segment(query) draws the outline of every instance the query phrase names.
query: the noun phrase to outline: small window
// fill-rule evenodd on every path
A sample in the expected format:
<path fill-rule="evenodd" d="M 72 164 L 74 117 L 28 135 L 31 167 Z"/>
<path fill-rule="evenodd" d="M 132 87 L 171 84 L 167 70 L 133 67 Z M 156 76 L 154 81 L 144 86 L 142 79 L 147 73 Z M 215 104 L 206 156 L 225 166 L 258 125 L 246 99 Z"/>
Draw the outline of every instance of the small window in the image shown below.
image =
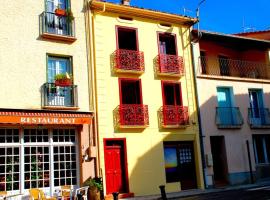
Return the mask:
<path fill-rule="evenodd" d="M 159 38 L 159 52 L 160 54 L 164 54 L 177 55 L 176 50 L 176 44 L 175 35 L 169 34 L 160 33 L 158 36 Z"/>
<path fill-rule="evenodd" d="M 163 104 L 166 105 L 178 105 L 178 106 L 182 105 L 181 88 L 180 83 L 166 82 L 162 82 L 162 86 L 163 100 Z"/>
<path fill-rule="evenodd" d="M 136 51 L 138 50 L 137 41 L 137 30 L 135 29 L 119 27 L 117 27 L 117 33 L 118 49 L 132 50 Z"/>
<path fill-rule="evenodd" d="M 141 89 L 141 83 L 140 79 L 120 79 L 119 83 L 120 85 L 120 100 L 121 104 L 142 104 Z"/>

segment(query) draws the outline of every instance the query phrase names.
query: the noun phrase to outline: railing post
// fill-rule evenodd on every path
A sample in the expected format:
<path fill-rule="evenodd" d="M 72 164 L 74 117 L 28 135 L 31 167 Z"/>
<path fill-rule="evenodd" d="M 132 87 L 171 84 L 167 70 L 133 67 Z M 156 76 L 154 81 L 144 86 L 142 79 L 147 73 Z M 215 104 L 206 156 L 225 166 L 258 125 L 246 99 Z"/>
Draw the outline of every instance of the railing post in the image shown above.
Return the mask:
<path fill-rule="evenodd" d="M 167 200 L 165 188 L 165 185 L 160 185 L 159 187 L 160 189 L 162 200 Z"/>

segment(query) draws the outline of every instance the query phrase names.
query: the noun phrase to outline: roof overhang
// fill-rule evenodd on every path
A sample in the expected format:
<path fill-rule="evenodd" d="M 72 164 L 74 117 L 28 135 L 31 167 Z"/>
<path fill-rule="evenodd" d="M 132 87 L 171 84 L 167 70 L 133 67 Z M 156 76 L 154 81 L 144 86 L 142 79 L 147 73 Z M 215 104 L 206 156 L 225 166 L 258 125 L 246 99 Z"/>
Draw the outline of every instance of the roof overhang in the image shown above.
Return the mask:
<path fill-rule="evenodd" d="M 265 48 L 270 48 L 270 41 L 266 40 L 259 39 L 246 37 L 242 36 L 227 34 L 213 32 L 205 31 L 200 31 L 199 34 L 198 34 L 198 30 L 193 30 L 192 32 L 193 38 L 198 38 L 198 35 L 200 40 L 205 40 L 209 41 L 225 43 L 227 44 L 240 45 L 242 45 L 238 47 L 253 47 L 251 46 Z"/>
<path fill-rule="evenodd" d="M 196 23 L 198 22 L 197 18 L 192 18 L 174 14 L 166 13 L 163 12 L 140 8 L 131 6 L 116 4 L 105 2 L 93 0 L 90 1 L 90 6 L 91 10 L 95 10 L 99 12 L 101 11 L 103 12 L 107 12 L 119 14 L 124 15 L 131 17 L 139 17 L 169 23 L 178 24 L 187 26 L 191 26 Z"/>

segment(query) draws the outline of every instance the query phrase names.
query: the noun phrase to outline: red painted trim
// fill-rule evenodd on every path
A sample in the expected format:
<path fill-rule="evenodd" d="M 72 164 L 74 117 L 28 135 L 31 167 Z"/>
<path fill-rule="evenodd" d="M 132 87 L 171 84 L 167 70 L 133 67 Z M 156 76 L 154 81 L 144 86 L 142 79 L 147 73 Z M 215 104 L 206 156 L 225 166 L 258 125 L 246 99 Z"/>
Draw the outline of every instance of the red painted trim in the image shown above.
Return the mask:
<path fill-rule="evenodd" d="M 119 42 L 118 34 L 118 30 L 120 29 L 131 30 L 135 30 L 136 34 L 136 51 L 139 51 L 139 47 L 138 36 L 138 28 L 128 27 L 116 25 L 115 27 L 116 31 L 116 48 L 119 49 L 119 44 L 118 40 Z"/>
<path fill-rule="evenodd" d="M 165 96 L 164 85 L 172 85 L 176 86 L 174 85 L 179 85 L 179 88 L 180 92 L 179 90 L 180 97 L 180 101 L 181 105 L 183 105 L 182 94 L 181 82 L 171 81 L 161 81 L 162 97 L 162 99 L 163 105 L 167 105 L 165 103 Z M 176 97 L 174 92 L 174 102 L 176 102 Z"/>
<path fill-rule="evenodd" d="M 159 40 L 160 42 L 159 36 L 162 35 L 166 35 L 164 36 L 169 35 L 170 35 L 174 36 L 175 44 L 175 48 L 176 56 L 178 56 L 178 50 L 177 41 L 176 34 L 172 33 L 163 32 L 157 31 L 157 38 L 158 50 L 158 54 L 160 54 L 160 49 Z"/>
<path fill-rule="evenodd" d="M 122 105 L 122 94 L 123 96 L 122 91 L 121 82 L 123 81 L 130 82 L 134 82 L 139 81 L 140 97 L 141 105 L 143 105 L 142 90 L 142 88 L 141 79 L 135 78 L 120 78 L 118 79 L 119 87 L 119 91 L 120 105 Z"/>
<path fill-rule="evenodd" d="M 127 191 L 128 194 L 130 192 L 129 183 L 128 169 L 127 154 L 126 138 L 104 138 L 103 141 L 104 149 L 104 153 L 105 155 L 106 146 L 107 148 L 106 142 L 109 141 L 122 141 L 123 143 L 124 158 L 124 162 L 125 178 L 125 183 Z M 105 163 L 105 160 L 104 161 Z"/>

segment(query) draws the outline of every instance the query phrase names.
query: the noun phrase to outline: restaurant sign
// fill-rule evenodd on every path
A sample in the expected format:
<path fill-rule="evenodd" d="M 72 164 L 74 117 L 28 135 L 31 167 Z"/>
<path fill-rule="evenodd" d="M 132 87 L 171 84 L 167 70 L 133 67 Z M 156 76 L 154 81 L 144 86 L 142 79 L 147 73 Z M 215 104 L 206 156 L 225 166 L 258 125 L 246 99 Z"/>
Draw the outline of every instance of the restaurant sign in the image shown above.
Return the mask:
<path fill-rule="evenodd" d="M 80 116 L 82 115 L 75 116 L 77 115 L 72 115 L 68 116 L 64 115 L 63 116 L 59 115 L 51 116 L 47 116 L 42 113 L 42 116 L 41 114 L 37 116 L 29 116 L 9 115 L 0 115 L 0 123 L 4 123 L 21 124 L 47 124 L 54 125 L 52 124 L 70 125 L 87 124 L 91 124 L 91 119 L 92 119 L 91 115 L 86 115 Z"/>

